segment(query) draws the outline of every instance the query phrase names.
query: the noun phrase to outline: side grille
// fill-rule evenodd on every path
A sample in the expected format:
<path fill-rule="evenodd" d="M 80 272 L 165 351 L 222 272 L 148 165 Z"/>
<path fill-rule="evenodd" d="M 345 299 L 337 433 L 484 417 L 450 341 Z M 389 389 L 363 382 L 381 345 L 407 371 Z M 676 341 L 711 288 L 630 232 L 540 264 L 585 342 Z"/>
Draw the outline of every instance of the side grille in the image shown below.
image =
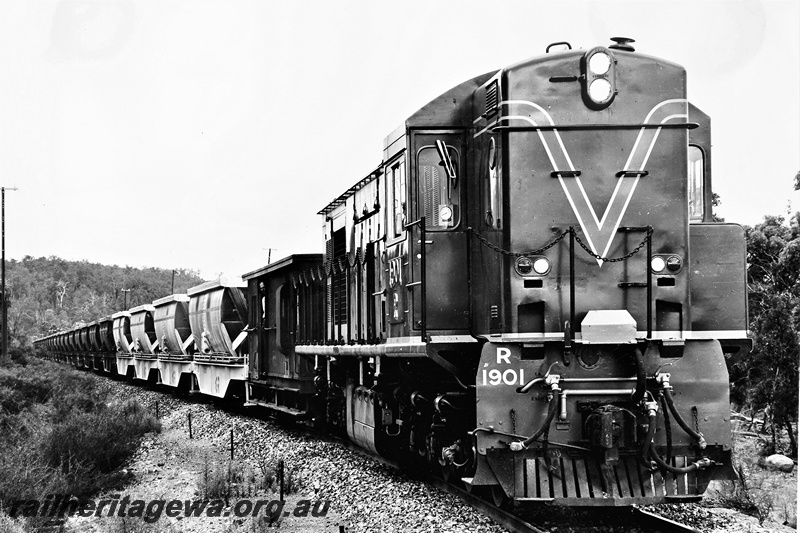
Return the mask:
<path fill-rule="evenodd" d="M 494 80 L 489 86 L 486 91 L 486 95 L 485 112 L 484 116 L 489 116 L 497 112 L 498 100 L 498 81 Z"/>

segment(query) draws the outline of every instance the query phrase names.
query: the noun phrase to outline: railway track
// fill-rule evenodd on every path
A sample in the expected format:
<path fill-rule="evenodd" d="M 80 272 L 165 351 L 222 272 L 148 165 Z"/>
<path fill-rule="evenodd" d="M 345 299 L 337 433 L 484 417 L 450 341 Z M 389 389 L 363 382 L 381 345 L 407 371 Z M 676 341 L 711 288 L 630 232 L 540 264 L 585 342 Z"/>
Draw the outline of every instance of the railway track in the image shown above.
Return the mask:
<path fill-rule="evenodd" d="M 643 524 L 647 526 L 646 530 L 655 533 L 701 533 L 696 529 L 685 525 L 659 515 L 637 508 L 632 508 L 632 515 Z"/>

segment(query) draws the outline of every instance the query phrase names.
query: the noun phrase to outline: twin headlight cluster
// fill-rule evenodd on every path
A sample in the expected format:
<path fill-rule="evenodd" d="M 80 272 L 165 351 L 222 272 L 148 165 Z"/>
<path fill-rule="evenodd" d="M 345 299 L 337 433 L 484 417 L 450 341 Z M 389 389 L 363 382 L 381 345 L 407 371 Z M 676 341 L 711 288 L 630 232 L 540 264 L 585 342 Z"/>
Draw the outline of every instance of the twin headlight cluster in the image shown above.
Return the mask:
<path fill-rule="evenodd" d="M 583 86 L 587 104 L 596 109 L 602 109 L 611 104 L 616 94 L 616 61 L 608 49 L 601 47 L 597 47 L 585 53 L 583 64 Z"/>
<path fill-rule="evenodd" d="M 650 267 L 652 272 L 656 274 L 677 274 L 682 268 L 683 264 L 683 260 L 680 256 L 672 254 L 667 254 L 663 255 L 654 255 L 651 259 Z"/>
<path fill-rule="evenodd" d="M 516 272 L 522 277 L 541 276 L 547 275 L 551 270 L 552 266 L 550 260 L 543 256 L 523 256 L 516 259 L 514 267 Z M 651 271 L 655 274 L 671 275 L 680 272 L 683 266 L 683 260 L 680 256 L 673 254 L 661 254 L 652 256 L 650 264 Z"/>
<path fill-rule="evenodd" d="M 515 264 L 515 269 L 518 274 L 523 277 L 532 276 L 542 276 L 548 274 L 551 269 L 551 263 L 545 256 L 523 256 L 517 258 Z"/>

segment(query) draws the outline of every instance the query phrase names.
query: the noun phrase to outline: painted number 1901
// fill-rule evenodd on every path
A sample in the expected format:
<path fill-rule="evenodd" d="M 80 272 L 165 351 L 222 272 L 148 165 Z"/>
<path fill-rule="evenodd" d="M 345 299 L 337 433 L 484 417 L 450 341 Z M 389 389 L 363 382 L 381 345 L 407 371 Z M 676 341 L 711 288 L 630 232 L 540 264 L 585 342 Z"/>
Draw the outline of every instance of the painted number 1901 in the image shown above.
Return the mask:
<path fill-rule="evenodd" d="M 505 369 L 499 368 L 487 369 L 490 363 L 484 363 L 482 371 L 482 375 L 483 385 L 498 385 L 502 384 L 511 385 L 524 385 L 524 369 L 506 368 Z M 503 364 L 510 365 L 509 359 L 511 354 L 511 350 L 507 348 L 497 348 L 496 355 L 496 361 L 497 365 Z"/>

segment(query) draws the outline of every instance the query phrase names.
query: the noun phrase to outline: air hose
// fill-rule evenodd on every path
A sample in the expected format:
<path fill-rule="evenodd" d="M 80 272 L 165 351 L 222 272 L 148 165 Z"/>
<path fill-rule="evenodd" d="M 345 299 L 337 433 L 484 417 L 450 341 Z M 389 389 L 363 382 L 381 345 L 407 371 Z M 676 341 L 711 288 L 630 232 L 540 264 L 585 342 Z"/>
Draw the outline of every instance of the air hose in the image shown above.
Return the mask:
<path fill-rule="evenodd" d="M 691 437 L 698 441 L 698 445 L 700 449 L 705 449 L 707 445 L 707 442 L 702 434 L 692 429 L 685 421 L 675 407 L 671 392 L 669 387 L 664 387 L 662 390 L 668 406 L 671 413 L 682 429 Z"/>
<path fill-rule="evenodd" d="M 651 410 L 648 416 L 648 428 L 646 437 L 642 443 L 640 450 L 640 458 L 643 464 L 648 468 L 651 466 L 648 457 L 656 429 L 656 422 L 657 414 L 655 410 Z"/>
<path fill-rule="evenodd" d="M 512 442 L 510 445 L 510 450 L 516 452 L 521 451 L 541 436 L 544 432 L 548 430 L 556 414 L 558 407 L 558 389 L 555 389 L 549 402 L 547 417 L 541 426 L 537 429 L 535 433 L 523 441 Z"/>
<path fill-rule="evenodd" d="M 703 458 L 685 467 L 674 467 L 666 463 L 656 452 L 655 445 L 651 443 L 650 448 L 650 455 L 661 469 L 677 474 L 683 474 L 711 466 L 715 463 L 707 458 Z"/>

